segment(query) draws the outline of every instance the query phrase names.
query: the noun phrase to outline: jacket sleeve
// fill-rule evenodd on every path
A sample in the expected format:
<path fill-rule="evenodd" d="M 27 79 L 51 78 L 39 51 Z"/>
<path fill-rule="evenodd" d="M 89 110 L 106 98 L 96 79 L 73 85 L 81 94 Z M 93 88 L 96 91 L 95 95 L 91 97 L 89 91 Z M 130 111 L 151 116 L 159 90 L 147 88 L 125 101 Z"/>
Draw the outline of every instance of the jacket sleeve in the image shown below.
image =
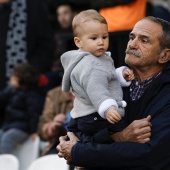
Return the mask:
<path fill-rule="evenodd" d="M 131 81 L 124 80 L 126 79 L 124 78 L 122 73 L 124 69 L 129 68 L 125 66 L 122 66 L 120 67 L 115 70 L 117 75 L 118 80 L 120 83 L 121 87 L 126 87 L 130 86 L 131 82 Z"/>
<path fill-rule="evenodd" d="M 37 128 L 39 120 L 40 115 L 41 115 L 44 102 L 44 97 L 35 93 L 33 93 L 26 99 L 26 103 L 27 113 L 29 116 L 29 123 L 30 133 L 35 133 L 37 132 Z"/>
<path fill-rule="evenodd" d="M 12 88 L 11 87 L 7 87 L 1 91 L 0 94 L 0 129 L 2 125 L 5 118 L 5 109 L 8 103 L 8 100 L 11 96 L 12 92 Z"/>
<path fill-rule="evenodd" d="M 143 144 L 132 142 L 114 142 L 110 144 L 105 144 L 87 143 L 83 143 L 79 142 L 73 147 L 71 155 L 73 161 L 75 165 L 94 168 L 97 167 L 112 168 L 131 167 L 129 168 L 136 167 L 146 167 L 146 169 L 166 169 L 170 162 L 169 157 L 170 149 L 169 145 L 170 141 L 170 115 L 169 117 L 170 109 L 169 104 L 160 110 L 158 115 L 158 113 L 154 115 L 151 122 L 152 124 L 152 134 L 150 142 Z"/>
<path fill-rule="evenodd" d="M 6 106 L 8 103 L 8 101 L 12 94 L 14 89 L 10 86 L 8 86 L 0 92 L 0 109 L 3 109 L 5 106 L 6 108 Z"/>

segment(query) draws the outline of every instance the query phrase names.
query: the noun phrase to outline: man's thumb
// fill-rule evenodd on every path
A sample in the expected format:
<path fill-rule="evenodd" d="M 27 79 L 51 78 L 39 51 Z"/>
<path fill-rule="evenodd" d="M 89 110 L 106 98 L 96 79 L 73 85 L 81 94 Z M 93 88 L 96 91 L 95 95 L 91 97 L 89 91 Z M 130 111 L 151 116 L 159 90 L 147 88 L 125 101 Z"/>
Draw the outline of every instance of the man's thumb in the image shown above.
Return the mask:
<path fill-rule="evenodd" d="M 150 115 L 146 117 L 146 120 L 150 121 L 151 120 L 151 116 Z"/>

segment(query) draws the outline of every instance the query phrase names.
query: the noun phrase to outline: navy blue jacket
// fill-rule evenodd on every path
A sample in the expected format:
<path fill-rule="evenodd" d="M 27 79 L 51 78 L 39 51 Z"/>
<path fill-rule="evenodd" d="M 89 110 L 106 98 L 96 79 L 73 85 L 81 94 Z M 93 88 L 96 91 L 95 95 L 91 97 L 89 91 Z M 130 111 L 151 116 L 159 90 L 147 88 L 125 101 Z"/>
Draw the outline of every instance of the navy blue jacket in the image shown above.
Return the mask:
<path fill-rule="evenodd" d="M 14 128 L 19 129 L 29 134 L 35 133 L 37 129 L 37 125 L 39 120 L 39 116 L 41 115 L 44 102 L 44 96 L 40 93 L 37 92 L 33 90 L 15 89 L 11 87 L 7 87 L 1 92 L 0 93 L 0 109 L 4 109 L 4 118 L 1 129 L 3 130 L 7 130 L 11 128 Z"/>
<path fill-rule="evenodd" d="M 74 164 L 79 166 L 90 167 L 89 169 L 98 170 L 96 169 L 109 170 L 119 170 L 117 169 L 126 170 L 170 170 L 170 67 L 167 67 L 162 74 L 143 95 L 143 99 L 136 115 L 136 119 L 140 119 L 151 115 L 152 119 L 151 118 L 152 128 L 152 133 L 150 142 L 143 144 L 132 142 L 114 142 L 109 144 L 85 143 L 79 142 L 73 147 L 71 155 Z M 107 131 L 103 134 L 103 138 L 104 138 L 109 136 Z M 128 120 L 128 115 L 127 113 L 125 119 Z"/>

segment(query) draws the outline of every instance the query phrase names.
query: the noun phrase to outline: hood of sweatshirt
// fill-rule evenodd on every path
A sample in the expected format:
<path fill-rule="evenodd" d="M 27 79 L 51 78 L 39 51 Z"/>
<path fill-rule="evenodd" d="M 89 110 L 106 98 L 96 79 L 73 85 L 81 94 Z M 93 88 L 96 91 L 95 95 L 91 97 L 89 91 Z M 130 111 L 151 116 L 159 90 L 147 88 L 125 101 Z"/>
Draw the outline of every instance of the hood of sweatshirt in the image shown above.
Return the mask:
<path fill-rule="evenodd" d="M 81 59 L 87 55 L 91 54 L 90 53 L 79 50 L 71 50 L 73 51 L 69 51 L 65 53 L 61 56 L 61 62 L 63 66 L 64 70 L 64 73 L 62 83 L 62 89 L 65 93 L 66 92 L 70 91 L 71 84 L 70 77 L 72 71 L 77 64 L 78 64 Z"/>

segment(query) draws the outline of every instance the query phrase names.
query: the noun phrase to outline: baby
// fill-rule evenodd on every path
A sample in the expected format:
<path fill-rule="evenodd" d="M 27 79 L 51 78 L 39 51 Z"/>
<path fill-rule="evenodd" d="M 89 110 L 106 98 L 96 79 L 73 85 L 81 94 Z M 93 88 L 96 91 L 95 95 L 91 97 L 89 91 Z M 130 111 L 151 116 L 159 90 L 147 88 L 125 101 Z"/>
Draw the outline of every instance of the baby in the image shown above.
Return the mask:
<path fill-rule="evenodd" d="M 105 18 L 100 15 L 96 10 L 87 10 L 81 12 L 75 16 L 72 23 L 74 35 L 74 39 L 76 46 L 80 49 L 76 50 L 65 52 L 61 57 L 61 61 L 64 68 L 64 74 L 62 82 L 62 91 L 68 92 L 71 88 L 74 95 L 75 95 L 74 106 L 71 112 L 71 120 L 68 129 L 74 132 L 79 132 L 82 134 L 78 137 L 83 141 L 84 135 L 92 135 L 96 133 L 106 127 L 110 124 L 114 124 L 121 120 L 124 115 L 124 107 L 126 107 L 126 103 L 123 99 L 123 94 L 121 86 L 130 86 L 131 81 L 134 77 L 133 72 L 128 68 L 124 66 L 117 69 L 115 69 L 113 60 L 112 60 L 110 52 L 107 52 L 109 41 L 108 27 Z"/>

